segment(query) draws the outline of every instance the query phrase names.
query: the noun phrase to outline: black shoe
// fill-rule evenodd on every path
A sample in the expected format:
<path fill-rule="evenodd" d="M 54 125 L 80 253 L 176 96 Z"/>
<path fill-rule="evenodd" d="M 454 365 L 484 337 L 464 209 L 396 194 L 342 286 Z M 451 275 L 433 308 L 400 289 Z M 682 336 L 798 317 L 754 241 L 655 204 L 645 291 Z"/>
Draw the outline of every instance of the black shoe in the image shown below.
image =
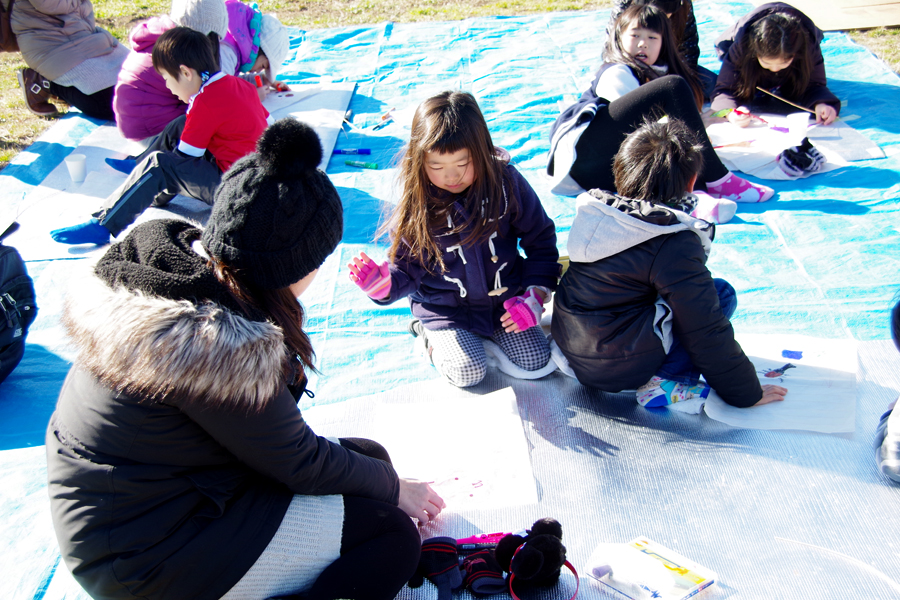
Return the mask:
<path fill-rule="evenodd" d="M 419 319 L 413 319 L 408 325 L 408 332 L 414 337 L 425 336 L 425 331 Z"/>
<path fill-rule="evenodd" d="M 152 202 L 152 206 L 159 208 L 164 207 L 170 203 L 171 201 L 177 194 L 174 194 L 167 191 L 164 191 L 157 194 Z"/>
<path fill-rule="evenodd" d="M 424 347 L 427 354 L 430 361 L 433 349 L 428 339 L 427 332 L 419 319 L 413 319 L 408 325 L 408 332 L 416 338 L 421 337 L 424 344 Z"/>

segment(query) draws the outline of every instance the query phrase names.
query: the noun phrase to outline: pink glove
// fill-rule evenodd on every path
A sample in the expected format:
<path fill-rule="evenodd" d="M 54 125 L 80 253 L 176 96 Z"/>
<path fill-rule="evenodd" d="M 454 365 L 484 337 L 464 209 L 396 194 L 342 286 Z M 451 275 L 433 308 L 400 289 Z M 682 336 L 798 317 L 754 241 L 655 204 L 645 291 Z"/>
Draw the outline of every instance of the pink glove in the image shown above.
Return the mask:
<path fill-rule="evenodd" d="M 539 294 L 533 289 L 529 289 L 525 294 L 507 299 L 503 304 L 504 308 L 509 312 L 512 319 L 518 327 L 520 331 L 524 331 L 540 323 L 541 316 L 543 312 L 543 300 Z"/>
<path fill-rule="evenodd" d="M 352 263 L 347 266 L 351 269 L 350 278 L 357 285 L 372 299 L 379 300 L 386 298 L 390 295 L 391 287 L 391 281 L 388 262 L 386 261 L 379 265 L 362 252 L 359 258 L 354 258 Z"/>

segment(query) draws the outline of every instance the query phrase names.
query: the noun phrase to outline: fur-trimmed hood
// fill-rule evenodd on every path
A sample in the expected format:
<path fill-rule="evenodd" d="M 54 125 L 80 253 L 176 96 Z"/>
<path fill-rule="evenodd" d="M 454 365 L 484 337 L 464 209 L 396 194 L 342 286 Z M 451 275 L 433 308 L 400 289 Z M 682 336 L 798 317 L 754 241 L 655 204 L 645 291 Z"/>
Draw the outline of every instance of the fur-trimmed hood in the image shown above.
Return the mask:
<path fill-rule="evenodd" d="M 78 352 L 76 363 L 108 387 L 122 393 L 158 401 L 205 403 L 253 409 L 273 396 L 285 385 L 286 352 L 282 330 L 272 323 L 251 320 L 211 301 L 198 304 L 185 300 L 171 300 L 128 290 L 123 287 L 112 289 L 96 276 L 91 276 L 69 292 L 62 321 Z"/>

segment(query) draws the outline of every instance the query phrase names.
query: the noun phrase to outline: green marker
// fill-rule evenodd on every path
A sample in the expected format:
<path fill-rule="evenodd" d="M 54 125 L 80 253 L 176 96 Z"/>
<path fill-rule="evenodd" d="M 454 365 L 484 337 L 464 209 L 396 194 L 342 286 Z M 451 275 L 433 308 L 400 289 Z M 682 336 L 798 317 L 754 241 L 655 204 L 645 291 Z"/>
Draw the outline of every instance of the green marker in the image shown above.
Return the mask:
<path fill-rule="evenodd" d="M 378 164 L 376 163 L 366 162 L 354 160 L 346 160 L 345 165 L 363 168 L 370 169 L 378 169 Z"/>

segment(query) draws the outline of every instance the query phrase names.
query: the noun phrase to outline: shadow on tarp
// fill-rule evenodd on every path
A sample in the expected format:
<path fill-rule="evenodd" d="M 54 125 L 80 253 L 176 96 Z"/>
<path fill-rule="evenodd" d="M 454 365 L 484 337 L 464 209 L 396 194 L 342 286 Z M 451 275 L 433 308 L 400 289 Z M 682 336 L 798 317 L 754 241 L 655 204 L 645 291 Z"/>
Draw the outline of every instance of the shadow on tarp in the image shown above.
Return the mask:
<path fill-rule="evenodd" d="M 774 203 L 752 204 L 741 204 L 738 211 L 748 214 L 759 214 L 769 211 L 777 210 L 782 211 L 813 211 L 821 213 L 839 215 L 861 215 L 869 212 L 869 208 L 851 201 L 817 198 L 819 199 L 791 199 L 779 200 Z M 730 223 L 739 222 L 748 223 L 733 217 Z"/>
<path fill-rule="evenodd" d="M 26 184 L 37 186 L 41 184 L 47 176 L 53 170 L 73 151 L 73 147 L 53 142 L 35 141 L 28 149 L 18 156 L 19 160 L 10 164 L 2 171 L 4 176 L 12 177 Z M 34 160 L 26 163 L 22 160 L 24 152 L 34 156 Z"/>
<path fill-rule="evenodd" d="M 867 426 L 857 428 L 855 433 L 841 434 L 827 434 L 807 431 L 742 429 L 713 420 L 704 414 L 692 415 L 664 408 L 647 409 L 637 405 L 633 393 L 609 393 L 587 387 L 559 373 L 553 373 L 535 387 L 554 386 L 555 397 L 566 400 L 556 402 L 548 401 L 520 404 L 520 414 L 540 437 L 558 449 L 613 460 L 632 460 L 622 454 L 629 436 L 649 436 L 659 448 L 676 447 L 698 456 L 711 455 L 725 451 L 740 455 L 752 455 L 793 465 L 853 478 L 861 482 L 871 482 L 872 478 L 868 441 L 872 427 L 877 423 L 877 416 L 868 413 L 864 403 L 857 402 L 856 418 Z M 846 453 L 851 451 L 859 455 L 838 464 L 823 460 L 808 449 L 826 446 L 830 451 Z M 873 383 L 865 389 L 868 395 L 889 398 L 896 392 Z M 526 381 L 511 381 L 518 398 L 531 396 L 522 389 L 530 383 Z M 633 460 L 650 463 L 661 459 L 648 456 Z M 603 422 L 615 422 L 617 427 L 610 427 Z"/>
<path fill-rule="evenodd" d="M 778 182 L 778 192 L 800 190 L 809 190 L 812 184 L 816 184 L 827 181 L 827 188 L 848 189 L 870 189 L 881 190 L 886 189 L 900 182 L 900 175 L 895 169 L 883 168 L 855 163 L 839 170 L 811 176 L 810 178 Z M 875 165 L 886 159 L 873 159 Z"/>
<path fill-rule="evenodd" d="M 34 446 L 43 445 L 45 432 L 50 416 L 55 408 L 58 395 L 70 367 L 70 363 L 42 346 L 34 344 L 26 344 L 26 352 L 22 361 L 4 382 L 0 384 L 0 422 L 3 426 L 0 436 L 0 451 Z"/>

